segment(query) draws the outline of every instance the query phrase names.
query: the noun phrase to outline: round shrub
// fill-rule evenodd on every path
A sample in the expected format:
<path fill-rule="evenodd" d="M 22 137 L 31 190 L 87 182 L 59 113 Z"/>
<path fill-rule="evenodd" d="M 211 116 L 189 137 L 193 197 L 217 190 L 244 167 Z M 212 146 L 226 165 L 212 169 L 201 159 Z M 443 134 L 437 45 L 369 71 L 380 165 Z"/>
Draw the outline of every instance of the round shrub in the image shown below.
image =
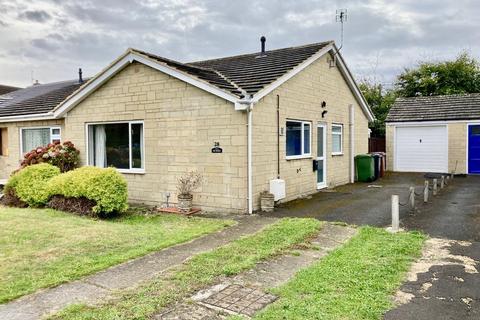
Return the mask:
<path fill-rule="evenodd" d="M 45 163 L 25 167 L 12 175 L 5 186 L 5 193 L 19 198 L 23 202 L 32 207 L 38 207 L 43 206 L 48 202 L 50 195 L 48 185 L 49 180 L 60 174 L 60 170 L 58 167 Z"/>
<path fill-rule="evenodd" d="M 128 207 L 127 202 L 127 184 L 125 179 L 115 168 L 101 168 L 86 166 L 59 175 L 49 181 L 48 187 L 50 196 L 62 196 L 66 198 L 83 198 L 95 201 L 95 205 L 92 209 L 93 213 L 98 216 L 107 216 L 112 213 L 125 211 Z"/>

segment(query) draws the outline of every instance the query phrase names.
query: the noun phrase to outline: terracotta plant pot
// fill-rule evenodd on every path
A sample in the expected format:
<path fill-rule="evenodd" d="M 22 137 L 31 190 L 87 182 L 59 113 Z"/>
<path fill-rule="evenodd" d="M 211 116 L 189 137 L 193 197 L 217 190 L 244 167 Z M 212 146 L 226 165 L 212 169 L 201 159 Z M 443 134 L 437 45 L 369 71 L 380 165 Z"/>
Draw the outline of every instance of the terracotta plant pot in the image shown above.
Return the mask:
<path fill-rule="evenodd" d="M 192 207 L 192 203 L 193 195 L 189 194 L 180 194 L 182 195 L 178 195 L 178 202 L 177 207 L 180 212 L 184 213 L 188 213 L 191 211 Z"/>

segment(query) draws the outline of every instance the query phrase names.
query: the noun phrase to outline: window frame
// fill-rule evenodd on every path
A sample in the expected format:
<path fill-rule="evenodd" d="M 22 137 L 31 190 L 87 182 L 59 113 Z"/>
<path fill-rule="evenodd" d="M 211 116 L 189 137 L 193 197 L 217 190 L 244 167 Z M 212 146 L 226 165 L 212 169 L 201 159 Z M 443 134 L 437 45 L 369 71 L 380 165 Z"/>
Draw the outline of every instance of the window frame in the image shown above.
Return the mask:
<path fill-rule="evenodd" d="M 285 159 L 287 160 L 304 159 L 311 158 L 312 154 L 312 121 L 304 120 L 286 119 L 285 124 L 285 149 L 287 144 L 287 122 L 291 122 L 300 123 L 301 125 L 301 154 L 299 155 L 287 155 L 287 150 L 286 148 L 285 150 Z M 308 124 L 310 129 L 309 132 L 309 153 L 305 153 L 305 140 L 304 142 L 305 136 L 305 131 L 304 133 L 305 124 Z"/>
<path fill-rule="evenodd" d="M 343 149 L 343 132 L 344 132 L 343 128 L 343 124 L 339 123 L 332 123 L 331 128 L 332 146 L 332 150 L 331 155 L 335 156 L 342 155 L 344 154 Z M 340 136 L 340 151 L 333 151 L 333 135 Z M 332 129 L 335 127 L 339 127 L 340 128 L 340 132 L 336 132 Z"/>
<path fill-rule="evenodd" d="M 122 173 L 139 174 L 145 174 L 145 160 L 146 156 L 145 147 L 145 125 L 143 120 L 133 120 L 129 121 L 119 121 L 97 122 L 93 122 L 85 123 L 85 141 L 86 157 L 87 165 L 94 166 L 89 163 L 90 159 L 89 154 L 89 142 L 90 144 L 89 135 L 89 126 L 99 125 L 118 124 L 128 124 L 129 132 L 129 169 L 125 169 L 115 168 L 118 172 Z M 142 141 L 143 149 L 140 153 L 143 155 L 142 160 L 142 168 L 132 168 L 132 133 L 132 124 L 142 124 Z"/>
<path fill-rule="evenodd" d="M 61 143 L 62 130 L 61 126 L 57 125 L 53 126 L 45 126 L 25 127 L 21 127 L 19 128 L 20 132 L 19 137 L 20 135 L 20 154 L 22 158 L 26 153 L 30 152 L 29 151 L 23 152 L 23 134 L 24 130 L 35 129 L 49 129 L 50 131 L 50 142 L 48 143 L 53 143 L 54 140 L 59 140 Z M 53 130 L 55 130 L 57 129 L 59 130 L 59 134 L 53 134 Z"/>

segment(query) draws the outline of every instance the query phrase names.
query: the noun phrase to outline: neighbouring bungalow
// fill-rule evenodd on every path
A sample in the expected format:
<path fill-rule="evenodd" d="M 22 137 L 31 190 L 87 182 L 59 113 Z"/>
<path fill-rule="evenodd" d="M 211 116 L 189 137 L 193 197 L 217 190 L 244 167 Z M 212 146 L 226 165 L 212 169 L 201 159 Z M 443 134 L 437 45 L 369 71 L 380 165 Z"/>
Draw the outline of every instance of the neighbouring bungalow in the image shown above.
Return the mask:
<path fill-rule="evenodd" d="M 20 89 L 22 88 L 10 86 L 0 84 L 0 96 Z"/>
<path fill-rule="evenodd" d="M 221 212 L 250 213 L 259 208 L 261 191 L 272 190 L 277 201 L 286 201 L 311 194 L 320 189 L 354 182 L 354 155 L 368 152 L 368 122 L 375 119 L 334 42 L 325 42 L 267 51 L 262 40 L 262 50 L 256 53 L 189 63 L 181 63 L 139 50 L 129 49 L 102 71 L 86 82 L 76 81 L 45 94 L 0 105 L 0 126 L 2 130 L 2 141 L 8 151 L 1 158 L 1 178 L 6 178 L 18 165 L 23 153 L 36 146 L 57 140 L 71 140 L 81 152 L 81 165 L 113 166 L 123 173 L 128 182 L 130 201 L 152 205 L 165 203 L 167 193 L 175 203 L 177 177 L 190 170 L 199 170 L 207 181 L 194 195 L 194 205 L 203 209 Z M 30 86 L 25 92 L 38 89 Z"/>
<path fill-rule="evenodd" d="M 397 98 L 386 119 L 386 131 L 387 165 L 392 171 L 417 172 L 430 172 L 464 174 L 480 174 L 480 94 L 462 94 L 458 95 Z"/>

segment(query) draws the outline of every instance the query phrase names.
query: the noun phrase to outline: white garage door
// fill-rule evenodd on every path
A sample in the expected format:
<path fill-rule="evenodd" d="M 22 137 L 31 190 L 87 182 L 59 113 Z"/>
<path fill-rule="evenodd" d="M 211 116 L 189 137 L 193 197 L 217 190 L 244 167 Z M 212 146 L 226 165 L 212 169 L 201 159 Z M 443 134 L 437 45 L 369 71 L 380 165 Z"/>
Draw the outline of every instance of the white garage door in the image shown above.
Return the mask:
<path fill-rule="evenodd" d="M 446 125 L 437 125 L 435 126 L 422 126 L 396 127 L 395 144 L 395 170 L 409 172 L 448 172 L 448 134 Z"/>

